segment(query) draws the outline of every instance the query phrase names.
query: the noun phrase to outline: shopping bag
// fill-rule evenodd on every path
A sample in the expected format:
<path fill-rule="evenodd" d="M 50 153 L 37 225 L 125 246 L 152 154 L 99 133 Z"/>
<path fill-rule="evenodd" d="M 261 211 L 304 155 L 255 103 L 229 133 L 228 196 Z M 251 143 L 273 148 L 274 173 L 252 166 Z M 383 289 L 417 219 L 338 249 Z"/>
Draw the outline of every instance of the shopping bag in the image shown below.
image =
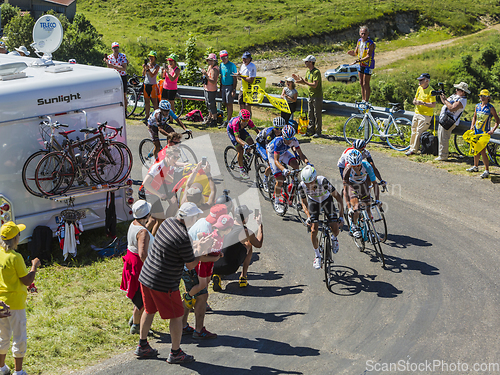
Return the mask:
<path fill-rule="evenodd" d="M 306 112 L 303 111 L 303 102 L 301 99 L 301 110 L 299 115 L 298 124 L 298 133 L 303 135 L 307 133 L 308 126 L 309 124 L 309 120 Z"/>

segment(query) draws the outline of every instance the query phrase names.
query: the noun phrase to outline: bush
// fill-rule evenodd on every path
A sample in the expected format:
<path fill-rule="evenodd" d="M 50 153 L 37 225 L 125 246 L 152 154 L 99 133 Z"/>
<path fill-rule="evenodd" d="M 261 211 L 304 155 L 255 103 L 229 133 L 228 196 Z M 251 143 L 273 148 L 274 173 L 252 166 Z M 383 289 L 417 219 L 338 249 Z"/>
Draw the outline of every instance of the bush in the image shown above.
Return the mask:
<path fill-rule="evenodd" d="M 4 31 L 4 35 L 7 39 L 6 43 L 9 50 L 12 50 L 19 47 L 23 45 L 28 48 L 32 42 L 32 33 L 35 22 L 33 18 L 28 14 L 24 15 L 18 14 L 11 18 L 9 22 L 5 27 Z"/>
<path fill-rule="evenodd" d="M 17 15 L 20 15 L 20 9 L 8 3 L 4 3 L 0 6 L 1 14 L 1 25 L 4 27 L 8 24 L 11 19 Z"/>

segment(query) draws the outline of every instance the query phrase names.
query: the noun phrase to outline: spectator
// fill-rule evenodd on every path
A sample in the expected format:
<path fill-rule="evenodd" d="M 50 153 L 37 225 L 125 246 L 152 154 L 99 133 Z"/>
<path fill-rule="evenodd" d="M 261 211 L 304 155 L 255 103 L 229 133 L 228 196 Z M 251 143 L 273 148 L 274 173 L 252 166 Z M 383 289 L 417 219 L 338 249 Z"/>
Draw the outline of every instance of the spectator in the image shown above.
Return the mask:
<path fill-rule="evenodd" d="M 75 59 L 69 59 L 68 62 L 70 64 L 76 64 L 77 63 Z"/>
<path fill-rule="evenodd" d="M 239 72 L 236 75 L 237 78 L 245 81 L 251 86 L 254 82 L 255 78 L 257 74 L 257 70 L 255 64 L 251 62 L 252 58 L 250 52 L 246 51 L 242 56 L 243 63 L 240 68 Z M 251 113 L 251 103 L 245 103 L 243 99 L 243 86 L 239 93 L 238 101 L 240 109 L 247 109 Z"/>
<path fill-rule="evenodd" d="M 212 226 L 216 223 L 219 217 L 227 214 L 227 207 L 223 204 L 217 204 L 210 208 L 209 215 L 204 218 L 201 218 L 190 228 L 189 233 L 190 237 L 193 242 L 198 240 L 198 233 L 211 233 L 213 230 Z"/>
<path fill-rule="evenodd" d="M 127 58 L 125 54 L 119 52 L 119 43 L 113 41 L 112 46 L 113 53 L 104 58 L 108 68 L 116 69 L 120 75 L 122 80 L 122 84 L 124 95 L 124 108 L 126 108 L 127 100 L 126 94 L 128 86 L 128 77 L 126 71 L 128 63 Z"/>
<path fill-rule="evenodd" d="M 374 42 L 369 36 L 369 30 L 367 26 L 361 26 L 359 30 L 360 39 L 357 42 L 355 50 L 348 51 L 348 55 L 358 57 L 354 64 L 358 64 L 358 74 L 361 87 L 362 99 L 363 102 L 369 102 L 371 92 L 370 83 L 371 76 L 375 65 L 374 55 L 376 46 Z"/>
<path fill-rule="evenodd" d="M 416 79 L 420 82 L 413 102 L 415 106 L 415 114 L 412 121 L 411 131 L 410 146 L 409 150 L 405 154 L 408 156 L 415 154 L 418 150 L 420 146 L 420 138 L 423 132 L 424 132 L 429 128 L 433 113 L 433 109 L 436 105 L 436 101 L 435 97 L 431 95 L 432 88 L 429 86 L 430 76 L 428 73 L 423 73 Z"/>
<path fill-rule="evenodd" d="M 215 53 L 211 53 L 207 56 L 206 61 L 208 65 L 206 70 L 202 69 L 205 101 L 208 111 L 208 118 L 206 119 L 206 123 L 209 127 L 217 125 L 217 111 L 216 104 L 217 84 L 219 76 L 219 67 L 217 64 L 217 58 Z"/>
<path fill-rule="evenodd" d="M 229 61 L 228 56 L 228 52 L 225 50 L 221 50 L 219 54 L 221 59 L 220 70 L 220 87 L 222 102 L 226 107 L 227 111 L 227 115 L 226 120 L 220 127 L 226 129 L 228 121 L 232 118 L 233 110 L 233 105 L 236 94 L 237 79 L 233 76 L 238 72 L 237 68 L 235 64 Z"/>
<path fill-rule="evenodd" d="M 16 49 L 8 54 L 10 55 L 14 55 L 26 57 L 30 55 L 30 53 L 25 46 L 21 46 L 17 48 L 14 48 Z"/>
<path fill-rule="evenodd" d="M 234 219 L 234 209 L 233 205 L 232 200 L 229 196 L 230 191 L 226 189 L 224 189 L 222 195 L 218 197 L 215 201 L 215 204 L 223 204 L 226 206 L 228 214 L 232 214 Z"/>
<path fill-rule="evenodd" d="M 296 83 L 308 85 L 309 89 L 309 99 L 308 103 L 309 109 L 308 113 L 309 117 L 309 123 L 307 135 L 317 138 L 321 136 L 322 130 L 322 106 L 323 102 L 322 79 L 320 71 L 315 67 L 316 59 L 313 55 L 309 55 L 303 60 L 308 70 L 303 78 L 298 75 L 292 74 L 292 77 L 295 79 Z"/>
<path fill-rule="evenodd" d="M 143 92 L 145 104 L 145 118 L 142 120 L 146 121 L 149 117 L 151 103 L 152 101 L 154 110 L 158 109 L 158 100 L 157 83 L 156 81 L 160 66 L 156 63 L 157 57 L 157 52 L 152 50 L 148 55 L 148 62 L 143 63 L 143 69 L 142 74 L 145 78 L 144 79 L 144 92 Z"/>
<path fill-rule="evenodd" d="M 146 227 L 146 224 L 150 216 L 151 204 L 143 200 L 137 200 L 132 207 L 134 220 L 129 227 L 127 237 L 128 244 L 127 249 L 127 253 L 123 258 L 124 262 L 120 289 L 127 292 L 127 297 L 131 299 L 134 305 L 133 314 L 129 322 L 131 334 L 140 334 L 140 322 L 144 309 L 143 300 L 139 282 L 139 276 L 144 262 L 153 245 L 154 238 Z"/>
<path fill-rule="evenodd" d="M 481 174 L 481 178 L 485 178 L 489 177 L 489 162 L 486 150 L 487 143 L 488 143 L 491 136 L 498 127 L 500 122 L 496 109 L 490 104 L 490 94 L 488 90 L 484 89 L 479 94 L 481 102 L 476 105 L 470 129 L 479 138 L 474 149 L 474 166 L 468 169 L 469 172 L 478 172 L 479 159 L 481 155 L 486 170 Z M 491 119 L 493 116 L 495 120 L 495 126 L 491 129 Z"/>
<path fill-rule="evenodd" d="M 150 346 L 147 340 L 147 334 L 157 311 L 161 318 L 170 320 L 169 324 L 171 340 L 171 350 L 167 360 L 169 364 L 193 362 L 194 357 L 183 352 L 180 347 L 183 326 L 182 321 L 184 313 L 184 309 L 179 289 L 179 285 L 184 266 L 189 270 L 194 268 L 200 259 L 195 257 L 187 229 L 196 221 L 197 215 L 201 212 L 194 203 L 189 202 L 183 204 L 179 209 L 175 217 L 169 218 L 162 223 L 156 236 L 152 249 L 144 263 L 139 279 L 143 296 L 145 312 L 141 318 L 140 335 L 140 341 L 134 354 L 140 358 L 150 358 L 158 356 L 158 351 Z M 212 246 L 212 238 L 208 237 L 199 241 L 197 251 L 204 252 Z"/>
<path fill-rule="evenodd" d="M 281 116 L 285 119 L 287 125 L 289 120 L 295 111 L 296 109 L 298 93 L 296 89 L 295 80 L 293 77 L 288 77 L 285 79 L 286 85 L 281 94 L 281 98 L 285 99 L 287 102 L 291 113 L 281 112 Z"/>
<path fill-rule="evenodd" d="M 161 100 L 169 100 L 172 109 L 175 113 L 175 99 L 177 92 L 178 88 L 177 84 L 181 71 L 177 64 L 178 56 L 175 54 L 170 54 L 167 58 L 168 65 L 165 70 L 164 80 Z"/>
<path fill-rule="evenodd" d="M 213 285 L 214 291 L 221 291 L 221 276 L 225 275 L 229 275 L 236 272 L 241 264 L 242 266 L 242 271 L 239 278 L 239 286 L 244 287 L 248 286 L 248 277 L 247 273 L 251 260 L 253 252 L 253 247 L 261 248 L 263 243 L 263 228 L 260 214 L 255 218 L 259 227 L 256 234 L 247 228 L 248 218 L 253 211 L 248 209 L 247 205 L 242 205 L 235 208 L 235 224 L 231 232 L 224 238 L 223 253 L 223 257 L 218 260 L 214 265 L 213 274 Z"/>
<path fill-rule="evenodd" d="M 10 370 L 5 361 L 11 338 L 12 336 L 12 349 L 15 365 L 15 375 L 27 375 L 23 368 L 23 360 L 27 349 L 26 310 L 27 287 L 33 283 L 37 270 L 41 263 L 38 258 L 33 259 L 30 272 L 28 272 L 23 258 L 16 250 L 20 240 L 20 233 L 27 227 L 23 224 L 17 225 L 11 221 L 1 225 L 0 231 L 0 300 L 4 302 L 2 315 L 8 316 L 0 320 L 0 372 L 3 374 L 10 374 Z M 9 306 L 9 310 L 4 306 Z"/>
<path fill-rule="evenodd" d="M 466 94 L 470 94 L 467 83 L 461 81 L 459 84 L 455 84 L 456 93 L 447 98 L 442 93 L 440 97 L 444 105 L 441 110 L 440 119 L 447 111 L 451 112 L 456 121 L 449 129 L 445 129 L 443 126 L 439 126 L 438 132 L 439 146 L 439 156 L 434 160 L 443 161 L 448 160 L 449 152 L 449 142 L 453 129 L 458 125 L 460 116 L 464 110 L 467 103 Z"/>
<path fill-rule="evenodd" d="M 0 41 L 0 54 L 8 54 L 8 51 L 6 46 L 4 42 L 2 41 Z"/>

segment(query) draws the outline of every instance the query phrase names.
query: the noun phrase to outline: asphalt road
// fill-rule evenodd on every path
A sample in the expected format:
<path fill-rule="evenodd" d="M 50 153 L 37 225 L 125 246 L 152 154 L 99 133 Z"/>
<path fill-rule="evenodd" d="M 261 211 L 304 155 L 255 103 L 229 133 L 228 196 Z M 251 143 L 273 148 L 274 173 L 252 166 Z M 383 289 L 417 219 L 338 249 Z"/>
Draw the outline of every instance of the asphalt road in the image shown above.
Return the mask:
<path fill-rule="evenodd" d="M 499 261 L 498 200 L 499 187 L 478 177 L 452 175 L 443 170 L 374 152 L 375 161 L 383 176 L 389 183 L 389 193 L 383 194 L 389 231 L 388 241 L 382 245 L 388 268 L 383 270 L 368 246 L 366 253 L 359 252 L 346 232 L 339 234 L 340 250 L 335 257 L 337 275 L 330 291 L 324 286 L 323 273 L 312 268 L 313 252 L 306 229 L 291 214 L 283 219 L 275 215 L 269 203 L 260 198 L 264 227 L 264 246 L 255 252 L 249 275 L 249 288 L 239 289 L 236 276 L 223 281 L 224 292 L 210 294 L 209 301 L 215 311 L 206 315 L 206 328 L 219 335 L 218 339 L 201 342 L 183 336 L 181 348 L 196 357 L 196 362 L 182 366 L 165 363 L 171 345 L 168 332 L 149 342 L 161 353 L 157 360 L 136 360 L 132 351 L 112 358 L 82 372 L 82 374 L 372 374 L 384 373 L 493 374 L 496 367 L 485 368 L 490 364 L 500 365 L 497 345 L 500 334 L 500 320 L 498 312 L 500 285 L 497 275 Z M 344 147 L 305 144 L 301 148 L 321 173 L 329 178 L 337 188 L 341 187 L 336 162 Z M 218 133 L 209 135 L 222 173 L 216 181 L 231 191 L 231 197 L 242 194 L 241 199 L 257 207 L 257 195 L 250 185 L 230 179 L 223 169 L 223 149 L 229 143 L 226 134 Z M 139 140 L 147 136 L 146 127 L 128 126 L 128 141 L 135 153 Z M 133 179 L 140 179 L 140 169 L 134 166 Z"/>

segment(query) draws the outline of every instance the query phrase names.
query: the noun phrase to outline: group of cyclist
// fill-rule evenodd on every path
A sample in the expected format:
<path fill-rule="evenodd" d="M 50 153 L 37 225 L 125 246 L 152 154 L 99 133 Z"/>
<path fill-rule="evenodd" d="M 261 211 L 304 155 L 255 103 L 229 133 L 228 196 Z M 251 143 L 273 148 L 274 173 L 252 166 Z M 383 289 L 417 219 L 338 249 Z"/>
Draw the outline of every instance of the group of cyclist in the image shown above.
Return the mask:
<path fill-rule="evenodd" d="M 361 231 L 357 224 L 359 216 L 359 202 L 366 203 L 370 201 L 370 186 L 373 185 L 376 204 L 380 204 L 377 177 L 381 184 L 385 184 L 368 151 L 364 140 L 356 140 L 353 145 L 344 151 L 337 164 L 343 181 L 343 198 L 326 177 L 319 175 L 315 168 L 301 150 L 299 142 L 295 137 L 296 130 L 281 117 L 274 118 L 271 126 L 260 131 L 252 121 L 250 112 L 243 108 L 237 117 L 232 118 L 229 122 L 227 128 L 228 136 L 238 152 L 238 159 L 241 179 L 249 179 L 248 175 L 244 168 L 243 157 L 244 153 L 249 151 L 254 142 L 246 128 L 252 129 L 257 133 L 255 149 L 268 165 L 262 184 L 264 189 L 272 189 L 268 185 L 269 177 L 272 173 L 276 181 L 274 188 L 274 208 L 277 213 L 283 212 L 284 197 L 282 193 L 283 182 L 290 173 L 299 169 L 299 160 L 307 164 L 300 172 L 300 183 L 298 187 L 302 206 L 307 216 L 306 224 L 311 228 L 311 240 L 315 253 L 313 267 L 317 269 L 321 268 L 322 261 L 318 240 L 318 224 L 321 211 L 323 211 L 328 220 L 332 232 L 331 239 L 333 253 L 337 253 L 339 248 L 337 237 L 340 231 L 339 224 L 343 224 L 344 208 L 344 199 L 347 205 L 350 228 L 353 236 L 361 238 Z M 337 200 L 338 212 L 333 200 Z M 366 206 L 370 215 L 369 205 Z"/>

